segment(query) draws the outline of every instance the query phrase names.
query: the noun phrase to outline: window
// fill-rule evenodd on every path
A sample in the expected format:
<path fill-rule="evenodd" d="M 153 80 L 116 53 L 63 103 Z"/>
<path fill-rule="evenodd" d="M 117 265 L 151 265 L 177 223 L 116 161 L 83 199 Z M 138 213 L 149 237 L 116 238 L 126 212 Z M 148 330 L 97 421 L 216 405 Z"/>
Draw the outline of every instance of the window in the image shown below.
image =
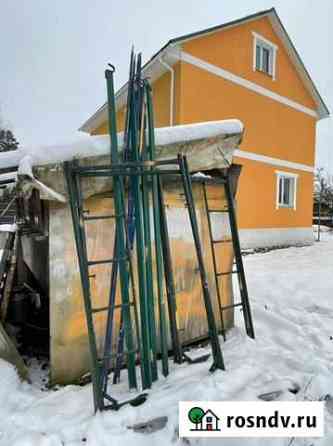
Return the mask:
<path fill-rule="evenodd" d="M 276 61 L 276 52 L 278 48 L 277 46 L 263 37 L 253 32 L 254 40 L 253 70 L 262 72 L 267 74 L 271 76 L 275 81 Z"/>
<path fill-rule="evenodd" d="M 296 209 L 296 203 L 297 183 L 297 179 L 299 175 L 285 172 L 276 172 L 277 176 L 277 199 L 276 208 L 291 208 Z"/>
<path fill-rule="evenodd" d="M 271 48 L 269 48 L 265 45 L 260 44 L 262 43 L 257 43 L 256 48 L 256 69 L 257 71 L 261 71 L 267 74 L 272 75 L 272 74 L 273 52 Z"/>

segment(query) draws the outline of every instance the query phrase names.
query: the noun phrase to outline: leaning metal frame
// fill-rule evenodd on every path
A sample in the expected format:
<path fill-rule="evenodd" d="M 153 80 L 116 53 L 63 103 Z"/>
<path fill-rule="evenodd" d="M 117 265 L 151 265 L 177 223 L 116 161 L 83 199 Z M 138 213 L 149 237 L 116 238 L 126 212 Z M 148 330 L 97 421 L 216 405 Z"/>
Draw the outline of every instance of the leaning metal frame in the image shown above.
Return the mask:
<path fill-rule="evenodd" d="M 136 178 L 148 177 L 152 178 L 157 177 L 160 189 L 162 193 L 162 176 L 167 175 L 173 175 L 181 177 L 192 230 L 200 274 L 205 308 L 207 317 L 209 335 L 213 356 L 213 363 L 210 370 L 220 369 L 224 370 L 224 363 L 213 309 L 203 257 L 201 244 L 192 191 L 191 179 L 185 155 L 178 155 L 178 158 L 158 161 L 139 161 L 120 163 L 116 165 L 80 166 L 76 163 L 66 162 L 64 167 L 68 188 L 69 198 L 73 220 L 75 237 L 79 263 L 87 323 L 91 358 L 91 370 L 95 410 L 101 410 L 109 408 L 116 409 L 129 401 L 120 403 L 104 391 L 101 378 L 101 364 L 105 363 L 105 358 L 99 358 L 93 319 L 94 308 L 92 306 L 89 278 L 88 257 L 82 212 L 79 205 L 84 200 L 78 196 L 75 185 L 79 184 L 81 178 L 85 177 Z M 176 304 L 175 295 L 168 296 L 171 327 L 171 335 L 178 337 L 178 330 L 175 315 Z M 108 400 L 112 405 L 105 405 L 104 399 Z M 181 354 L 181 347 L 178 342 L 179 351 L 174 354 Z M 122 305 L 128 305 L 128 302 L 122 302 Z M 176 326 L 171 326 L 173 321 Z"/>

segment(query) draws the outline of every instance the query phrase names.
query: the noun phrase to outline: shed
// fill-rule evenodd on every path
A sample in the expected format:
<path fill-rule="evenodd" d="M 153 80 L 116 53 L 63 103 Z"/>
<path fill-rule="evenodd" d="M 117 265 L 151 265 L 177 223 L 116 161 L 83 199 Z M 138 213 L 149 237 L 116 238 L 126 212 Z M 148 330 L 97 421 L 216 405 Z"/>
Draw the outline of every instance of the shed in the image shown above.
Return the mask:
<path fill-rule="evenodd" d="M 48 319 L 45 323 L 48 330 L 51 379 L 52 383 L 70 383 L 78 381 L 89 369 L 89 350 L 86 325 L 71 218 L 63 172 L 63 161 L 78 159 L 85 165 L 109 163 L 109 136 L 95 136 L 73 143 L 51 147 L 23 148 L 11 153 L 0 154 L 0 165 L 4 167 L 18 166 L 18 177 L 16 191 L 19 202 L 17 221 L 19 228 L 28 228 L 21 233 L 24 261 L 42 288 L 41 305 L 47 309 Z M 213 297 L 214 309 L 218 315 L 218 309 L 207 218 L 205 213 L 202 181 L 209 176 L 208 193 L 210 209 L 219 209 L 225 205 L 224 189 L 215 179 L 221 175 L 221 169 L 231 169 L 233 173 L 233 189 L 236 194 L 238 171 L 232 164 L 232 157 L 242 138 L 243 126 L 239 120 L 221 121 L 156 129 L 155 134 L 158 159 L 168 159 L 179 153 L 186 153 L 193 178 L 193 190 L 210 290 Z M 175 275 L 178 316 L 182 343 L 187 344 L 207 337 L 207 327 L 198 272 L 188 218 L 180 185 L 176 180 L 165 183 L 165 194 L 173 264 Z M 111 180 L 87 180 L 82 184 L 86 208 L 95 214 L 111 212 L 113 204 Z M 102 257 L 105 250 L 113 246 L 114 234 L 114 223 L 107 220 L 90 223 L 88 231 L 88 245 L 94 258 Z M 212 219 L 214 238 L 225 240 L 218 249 L 217 256 L 221 269 L 230 270 L 233 262 L 233 253 L 228 219 L 224 215 L 212 213 Z M 93 293 L 100 306 L 106 303 L 111 269 L 105 265 L 96 265 L 93 272 L 94 277 L 92 285 Z M 233 303 L 232 280 L 229 274 L 221 278 L 220 285 L 224 304 Z M 95 323 L 100 349 L 103 343 L 103 331 L 106 322 L 103 314 L 95 318 Z M 233 309 L 226 312 L 227 327 L 233 326 Z M 118 134 L 119 146 L 122 147 L 123 135 Z"/>

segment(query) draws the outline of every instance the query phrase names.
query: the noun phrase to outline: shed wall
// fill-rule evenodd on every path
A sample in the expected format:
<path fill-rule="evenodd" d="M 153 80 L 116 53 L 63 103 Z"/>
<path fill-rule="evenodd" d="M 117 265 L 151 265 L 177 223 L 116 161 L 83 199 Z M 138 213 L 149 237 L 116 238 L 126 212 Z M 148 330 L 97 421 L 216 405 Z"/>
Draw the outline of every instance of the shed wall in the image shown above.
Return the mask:
<path fill-rule="evenodd" d="M 51 379 L 53 383 L 67 383 L 75 381 L 89 369 L 89 351 L 86 325 L 78 266 L 76 255 L 70 211 L 68 206 L 50 204 L 50 329 Z M 182 342 L 189 342 L 207 335 L 207 327 L 201 290 L 200 278 L 194 251 L 189 221 L 181 188 L 176 184 L 169 186 L 165 194 L 176 287 L 179 328 Z M 107 220 L 89 223 L 87 229 L 89 254 L 91 259 L 111 258 L 114 236 L 114 224 Z M 217 320 L 220 325 L 209 239 L 208 226 L 204 209 L 202 184 L 194 184 L 194 192 L 203 250 Z M 91 273 L 97 276 L 91 280 L 91 288 L 94 306 L 102 306 L 107 304 L 111 267 L 107 265 L 91 267 Z M 112 196 L 104 195 L 90 198 L 85 202 L 86 209 L 90 209 L 90 214 L 109 214 L 112 209 Z M 231 243 L 219 244 L 218 260 L 220 269 L 227 271 L 231 269 L 233 257 Z M 209 204 L 211 208 L 221 208 L 224 202 L 224 191 L 222 185 L 213 185 L 208 188 Z M 221 218 L 221 214 L 213 214 L 214 237 L 230 239 L 228 223 Z M 232 301 L 232 284 L 229 276 L 222 276 L 220 285 L 225 305 Z M 102 349 L 106 315 L 98 313 L 95 318 L 98 347 Z M 232 311 L 226 314 L 227 325 L 232 326 Z"/>

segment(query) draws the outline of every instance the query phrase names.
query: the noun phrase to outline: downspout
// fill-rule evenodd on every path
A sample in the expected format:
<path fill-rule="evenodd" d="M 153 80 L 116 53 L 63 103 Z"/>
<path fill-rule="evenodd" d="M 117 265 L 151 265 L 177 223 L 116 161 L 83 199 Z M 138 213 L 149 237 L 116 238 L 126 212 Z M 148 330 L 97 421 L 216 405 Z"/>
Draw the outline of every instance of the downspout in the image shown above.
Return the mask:
<path fill-rule="evenodd" d="M 159 57 L 159 62 L 169 71 L 171 76 L 170 91 L 170 119 L 169 117 L 170 122 L 170 126 L 173 126 L 174 124 L 174 69 L 163 60 L 162 57 Z"/>

